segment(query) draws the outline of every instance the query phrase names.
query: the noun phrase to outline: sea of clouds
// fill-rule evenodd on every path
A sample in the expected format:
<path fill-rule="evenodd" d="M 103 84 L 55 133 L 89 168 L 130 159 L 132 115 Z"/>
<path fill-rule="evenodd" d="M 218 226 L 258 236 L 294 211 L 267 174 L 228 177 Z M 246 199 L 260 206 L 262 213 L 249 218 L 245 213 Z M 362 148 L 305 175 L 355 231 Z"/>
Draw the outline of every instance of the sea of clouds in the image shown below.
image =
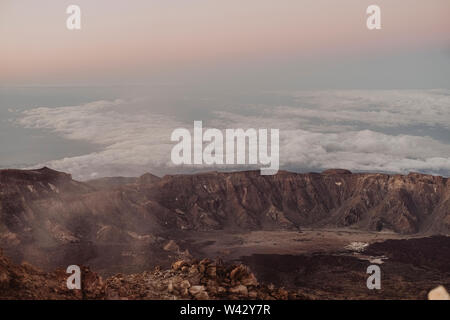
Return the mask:
<path fill-rule="evenodd" d="M 198 118 L 194 120 L 207 120 L 203 127 L 226 128 L 274 128 L 280 130 L 280 167 L 286 169 L 304 171 L 331 168 L 344 168 L 355 171 L 367 171 L 405 173 L 413 171 L 449 176 L 450 169 L 450 90 L 356 90 L 272 92 L 271 95 L 288 97 L 290 102 L 285 104 L 246 104 L 241 107 L 232 106 L 211 108 L 207 119 Z M 36 167 L 46 165 L 57 170 L 71 173 L 77 179 L 84 180 L 106 176 L 136 176 L 146 172 L 163 173 L 180 172 L 180 168 L 175 168 L 170 159 L 171 150 L 175 143 L 170 141 L 171 131 L 182 126 L 192 130 L 193 122 L 174 113 L 166 113 L 162 110 L 148 107 L 146 99 L 119 99 L 111 101 L 97 101 L 79 106 L 41 107 L 24 111 L 17 120 L 18 124 L 26 128 L 44 129 L 69 140 L 86 141 L 97 146 L 97 151 L 78 156 L 52 160 L 46 163 L 36 164 Z M 181 168 L 187 172 L 194 168 Z M 203 167 L 210 170 L 218 168 Z"/>

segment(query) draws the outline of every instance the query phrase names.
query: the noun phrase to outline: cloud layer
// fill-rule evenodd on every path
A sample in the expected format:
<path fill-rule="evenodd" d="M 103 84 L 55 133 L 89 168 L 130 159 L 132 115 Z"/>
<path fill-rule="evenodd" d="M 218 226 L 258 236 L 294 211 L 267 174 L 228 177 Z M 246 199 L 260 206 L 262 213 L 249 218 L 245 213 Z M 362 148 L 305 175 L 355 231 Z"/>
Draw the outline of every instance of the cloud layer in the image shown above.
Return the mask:
<path fill-rule="evenodd" d="M 272 94 L 287 96 L 293 101 L 291 105 L 270 105 L 246 106 L 245 111 L 236 111 L 236 107 L 213 112 L 213 118 L 207 121 L 207 126 L 221 129 L 230 128 L 280 128 L 280 166 L 285 168 L 303 170 L 313 170 L 338 167 L 353 170 L 399 172 L 417 171 L 435 174 L 450 175 L 450 90 L 414 90 L 388 91 L 307 91 Z M 184 127 L 192 130 L 193 122 L 152 111 L 145 104 L 145 100 L 134 101 L 116 100 L 112 101 L 98 101 L 78 106 L 50 108 L 42 107 L 25 111 L 17 122 L 24 127 L 45 129 L 70 140 L 83 140 L 99 146 L 98 151 L 80 156 L 54 160 L 44 164 L 56 169 L 72 173 L 75 178 L 83 180 L 103 176 L 128 175 L 134 176 L 147 172 L 165 173 L 180 169 L 174 167 L 170 160 L 170 153 L 174 143 L 169 140 L 173 129 Z"/>

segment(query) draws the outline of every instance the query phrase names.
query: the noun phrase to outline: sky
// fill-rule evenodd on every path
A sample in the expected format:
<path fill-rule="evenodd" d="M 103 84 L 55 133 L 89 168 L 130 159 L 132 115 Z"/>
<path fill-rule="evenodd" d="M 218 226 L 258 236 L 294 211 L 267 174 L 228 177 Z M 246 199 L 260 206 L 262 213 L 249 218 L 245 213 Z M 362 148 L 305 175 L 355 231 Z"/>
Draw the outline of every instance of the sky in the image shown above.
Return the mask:
<path fill-rule="evenodd" d="M 204 120 L 205 126 L 219 128 L 280 128 L 280 162 L 283 169 L 303 171 L 340 167 L 356 171 L 374 171 L 404 173 L 413 171 L 450 176 L 450 0 L 248 0 L 244 1 L 170 0 L 97 1 L 75 0 L 0 0 L 0 167 L 37 167 L 45 165 L 71 173 L 80 180 L 113 175 L 135 176 L 148 172 L 156 173 L 191 172 L 193 168 L 174 168 L 170 161 L 170 133 L 178 127 L 192 128 L 194 120 Z M 66 8 L 73 3 L 81 7 L 81 30 L 70 31 L 66 27 Z M 374 3 L 381 7 L 381 30 L 368 30 L 366 8 Z"/>
<path fill-rule="evenodd" d="M 374 0 L 245 0 L 212 1 L 206 0 L 136 0 L 132 1 L 88 0 L 42 0 L 38 1 L 18 0 L 0 0 L 0 31 L 2 59 L 0 85 L 89 85 L 151 83 L 204 83 L 214 79 L 220 85 L 233 83 L 237 77 L 246 85 L 273 87 L 297 86 L 308 87 L 342 87 L 353 88 L 357 85 L 367 87 L 441 87 L 450 82 L 450 18 L 450 2 L 446 0 L 377 0 L 382 16 L 382 30 L 370 31 L 366 28 L 366 9 Z M 66 9 L 71 3 L 81 7 L 82 30 L 70 31 L 66 28 Z M 411 75 L 420 75 L 422 79 L 411 79 Z M 389 80 L 394 70 L 396 75 Z"/>

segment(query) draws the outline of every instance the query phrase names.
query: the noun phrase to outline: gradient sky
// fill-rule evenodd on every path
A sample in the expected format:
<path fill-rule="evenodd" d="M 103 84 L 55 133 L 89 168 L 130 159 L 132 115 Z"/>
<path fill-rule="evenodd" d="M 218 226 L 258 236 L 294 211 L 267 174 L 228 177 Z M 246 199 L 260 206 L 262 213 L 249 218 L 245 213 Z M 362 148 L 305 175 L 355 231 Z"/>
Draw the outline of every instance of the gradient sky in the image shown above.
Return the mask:
<path fill-rule="evenodd" d="M 235 83 L 236 77 L 245 85 L 255 84 L 272 88 L 283 88 L 288 84 L 294 87 L 408 87 L 447 87 L 450 82 L 450 0 L 340 0 L 245 0 L 210 1 L 206 0 L 135 0 L 131 1 L 89 0 L 42 0 L 38 1 L 20 0 L 0 0 L 0 30 L 1 48 L 0 85 L 58 85 L 209 82 L 213 79 L 221 83 Z M 64 23 L 68 15 L 64 12 L 69 4 L 78 4 L 82 10 L 82 31 L 68 31 Z M 382 31 L 369 31 L 366 27 L 366 7 L 375 3 L 382 8 Z M 423 76 L 414 78 L 415 72 Z"/>

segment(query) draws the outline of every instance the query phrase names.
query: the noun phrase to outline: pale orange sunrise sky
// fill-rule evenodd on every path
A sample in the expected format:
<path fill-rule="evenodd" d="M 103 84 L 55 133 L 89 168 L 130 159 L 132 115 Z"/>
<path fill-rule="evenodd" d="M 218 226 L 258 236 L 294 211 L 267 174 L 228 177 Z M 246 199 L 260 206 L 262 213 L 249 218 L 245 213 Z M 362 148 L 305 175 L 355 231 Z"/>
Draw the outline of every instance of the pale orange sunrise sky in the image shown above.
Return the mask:
<path fill-rule="evenodd" d="M 302 0 L 244 0 L 211 1 L 203 0 L 158 0 L 110 1 L 104 0 L 50 1 L 0 0 L 1 71 L 0 76 L 0 85 L 68 82 L 72 79 L 83 81 L 91 80 L 100 81 L 113 78 L 131 80 L 135 77 L 141 78 L 184 69 L 226 65 L 248 61 L 280 61 L 284 59 L 297 59 L 303 62 L 333 57 L 350 59 L 354 56 L 387 54 L 421 48 L 450 47 L 450 0 L 376 0 Z M 366 6 L 377 3 L 382 8 L 382 30 L 372 32 L 366 29 Z M 69 4 L 78 4 L 82 11 L 82 31 L 67 31 L 65 23 L 68 16 L 65 11 Z"/>

